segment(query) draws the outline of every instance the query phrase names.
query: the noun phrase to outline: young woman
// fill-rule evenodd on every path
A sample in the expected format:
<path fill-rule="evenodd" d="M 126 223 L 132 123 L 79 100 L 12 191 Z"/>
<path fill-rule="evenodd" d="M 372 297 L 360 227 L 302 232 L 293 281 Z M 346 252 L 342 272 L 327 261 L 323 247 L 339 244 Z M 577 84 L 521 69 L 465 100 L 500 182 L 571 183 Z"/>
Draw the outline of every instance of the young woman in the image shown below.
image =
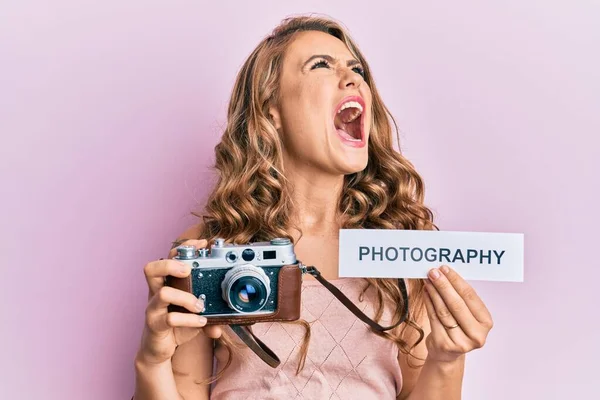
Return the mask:
<path fill-rule="evenodd" d="M 383 323 L 398 319 L 405 306 L 395 279 L 338 279 L 338 233 L 340 228 L 435 229 L 431 212 L 423 205 L 423 182 L 413 167 L 393 146 L 392 119 L 377 91 L 368 65 L 358 48 L 338 23 L 327 19 L 311 17 L 288 18 L 257 46 L 240 71 L 230 99 L 226 131 L 216 149 L 216 165 L 220 178 L 209 199 L 201 223 L 181 235 L 176 242 L 206 247 L 218 236 L 237 244 L 283 237 L 292 239 L 297 257 L 307 265 L 314 265 L 372 318 Z M 170 258 L 149 263 L 144 270 L 150 290 L 143 338 L 135 361 L 136 375 L 135 399 L 316 399 L 460 399 L 465 353 L 483 346 L 492 324 L 490 313 L 470 285 L 446 265 L 431 270 L 426 280 L 409 280 L 409 320 L 387 334 L 377 334 L 362 323 L 313 278 L 304 277 L 302 297 L 302 319 L 297 323 L 258 323 L 253 330 L 282 358 L 279 368 L 268 367 L 230 332 L 228 327 L 205 327 L 206 319 L 197 314 L 204 304 L 191 294 L 163 285 L 165 276 L 186 277 L 191 269 Z M 169 303 L 185 307 L 193 313 L 167 312 Z"/>

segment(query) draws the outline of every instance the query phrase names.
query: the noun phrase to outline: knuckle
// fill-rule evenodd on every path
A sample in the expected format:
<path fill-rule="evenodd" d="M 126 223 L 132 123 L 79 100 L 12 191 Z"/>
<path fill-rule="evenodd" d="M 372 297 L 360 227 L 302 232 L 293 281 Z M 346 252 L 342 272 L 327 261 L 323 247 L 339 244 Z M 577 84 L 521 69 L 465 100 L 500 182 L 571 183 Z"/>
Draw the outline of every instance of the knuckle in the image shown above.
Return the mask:
<path fill-rule="evenodd" d="M 443 352 L 448 353 L 454 352 L 455 350 L 454 346 L 446 341 L 443 341 L 439 343 L 437 347 Z"/>
<path fill-rule="evenodd" d="M 176 253 L 176 251 L 177 247 L 181 246 L 192 245 L 196 245 L 201 244 L 207 240 L 195 239 L 187 238 L 185 239 L 180 239 L 176 240 L 172 243 L 172 247 L 171 252 Z"/>
<path fill-rule="evenodd" d="M 147 349 L 146 348 L 147 354 L 147 356 L 152 360 L 165 360 L 170 358 L 171 356 L 170 352 L 165 348 L 162 347 L 162 346 L 158 348 L 154 347 L 151 347 Z"/>
<path fill-rule="evenodd" d="M 482 348 L 485 344 L 486 340 L 485 336 L 482 336 L 475 338 L 474 342 L 475 348 Z"/>
<path fill-rule="evenodd" d="M 452 314 L 448 308 L 444 307 L 441 307 L 437 312 L 439 318 L 445 318 L 451 316 L 452 316 Z"/>
<path fill-rule="evenodd" d="M 164 302 L 167 302 L 170 296 L 169 296 L 171 289 L 170 291 L 170 287 L 166 286 L 164 286 L 160 288 L 157 293 L 158 299 Z"/>
<path fill-rule="evenodd" d="M 149 332 L 156 334 L 158 331 L 156 325 L 157 325 L 156 320 L 156 318 L 153 318 L 151 314 L 152 313 L 147 313 L 146 322 L 146 326 Z"/>
<path fill-rule="evenodd" d="M 147 263 L 144 267 L 143 270 L 145 275 L 148 276 L 149 276 L 151 271 L 152 265 L 151 263 Z"/>
<path fill-rule="evenodd" d="M 444 276 L 442 276 L 434 282 L 436 282 L 436 284 L 435 286 L 439 289 L 446 289 L 450 284 L 447 278 L 444 278 Z"/>
<path fill-rule="evenodd" d="M 455 300 L 451 300 L 448 304 L 448 309 L 452 310 L 453 311 L 457 311 L 462 310 L 463 307 L 462 304 L 461 300 L 457 299 Z"/>
<path fill-rule="evenodd" d="M 466 300 L 475 300 L 477 297 L 476 291 L 471 287 L 468 287 L 462 291 L 461 296 Z"/>
<path fill-rule="evenodd" d="M 177 319 L 175 315 L 172 313 L 168 313 L 166 317 L 166 321 L 167 325 L 171 327 L 175 327 L 177 323 Z"/>
<path fill-rule="evenodd" d="M 472 347 L 466 344 L 460 344 L 459 347 L 458 351 L 462 354 L 468 353 L 468 352 L 472 350 Z"/>

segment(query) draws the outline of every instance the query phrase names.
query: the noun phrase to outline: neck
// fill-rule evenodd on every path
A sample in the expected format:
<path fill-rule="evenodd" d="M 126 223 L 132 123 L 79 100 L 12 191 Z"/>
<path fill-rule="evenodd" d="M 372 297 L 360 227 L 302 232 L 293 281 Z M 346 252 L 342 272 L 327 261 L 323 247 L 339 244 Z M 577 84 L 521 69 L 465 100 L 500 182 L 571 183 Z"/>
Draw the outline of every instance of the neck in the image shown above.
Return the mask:
<path fill-rule="evenodd" d="M 319 236 L 337 236 L 339 228 L 339 216 L 338 205 L 344 179 L 343 175 L 331 175 L 325 174 L 321 171 L 317 172 L 313 169 L 303 169 L 295 167 L 285 169 L 285 174 L 292 187 L 291 195 L 293 203 L 292 221 L 302 230 L 302 235 Z"/>

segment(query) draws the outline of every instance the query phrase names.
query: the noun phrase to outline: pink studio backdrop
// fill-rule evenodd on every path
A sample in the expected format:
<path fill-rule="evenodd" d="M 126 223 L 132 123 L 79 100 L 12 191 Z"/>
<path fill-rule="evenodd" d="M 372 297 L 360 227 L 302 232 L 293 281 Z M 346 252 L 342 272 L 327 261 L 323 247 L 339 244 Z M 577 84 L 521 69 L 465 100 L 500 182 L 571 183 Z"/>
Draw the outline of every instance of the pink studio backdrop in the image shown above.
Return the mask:
<path fill-rule="evenodd" d="M 211 183 L 212 152 L 223 126 L 227 100 L 238 68 L 257 42 L 286 15 L 308 12 L 326 13 L 344 22 L 368 57 L 385 101 L 398 119 L 404 151 L 415 163 L 427 183 L 427 199 L 442 229 L 526 233 L 525 283 L 473 283 L 493 313 L 496 325 L 485 348 L 468 356 L 463 399 L 569 399 L 594 397 L 600 352 L 597 331 L 600 270 L 597 229 L 599 219 L 600 50 L 600 4 L 592 1 L 382 1 L 216 2 L 186 1 L 70 1 L 4 1 L 0 7 L 0 72 L 1 282 L 0 293 L 2 359 L 0 375 L 0 399 L 126 399 L 133 391 L 133 359 L 142 329 L 146 292 L 142 269 L 146 262 L 166 255 L 170 240 L 193 222 L 188 211 L 204 198 Z"/>

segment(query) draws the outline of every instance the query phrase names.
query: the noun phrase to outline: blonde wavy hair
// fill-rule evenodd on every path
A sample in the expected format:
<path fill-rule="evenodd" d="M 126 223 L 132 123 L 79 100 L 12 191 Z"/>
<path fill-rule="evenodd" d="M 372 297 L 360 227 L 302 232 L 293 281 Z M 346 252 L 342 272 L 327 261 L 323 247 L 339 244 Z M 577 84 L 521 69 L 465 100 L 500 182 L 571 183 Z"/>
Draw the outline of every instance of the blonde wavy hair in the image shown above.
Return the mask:
<path fill-rule="evenodd" d="M 327 33 L 341 40 L 364 68 L 365 80 L 372 92 L 372 122 L 370 139 L 368 144 L 369 160 L 365 170 L 345 176 L 343 188 L 339 201 L 339 212 L 342 219 L 341 228 L 404 229 L 408 230 L 435 229 L 432 212 L 424 205 L 424 183 L 413 166 L 393 145 L 392 122 L 398 133 L 397 124 L 378 93 L 367 62 L 355 43 L 340 24 L 331 19 L 315 16 L 297 16 L 286 19 L 254 49 L 240 70 L 234 85 L 229 104 L 226 128 L 221 141 L 215 148 L 218 181 L 206 204 L 204 212 L 191 212 L 203 220 L 204 227 L 201 238 L 211 241 L 220 236 L 230 242 L 239 244 L 270 239 L 274 237 L 285 237 L 294 240 L 290 233 L 294 229 L 299 230 L 292 222 L 291 213 L 293 206 L 290 194 L 291 188 L 285 176 L 282 155 L 282 141 L 269 116 L 269 106 L 277 103 L 279 96 L 279 83 L 285 51 L 298 33 L 305 31 L 318 31 Z M 401 352 L 421 360 L 410 352 L 423 340 L 424 332 L 415 321 L 423 311 L 423 283 L 419 280 L 411 280 L 409 284 L 410 292 L 408 321 L 392 331 L 385 333 L 375 333 L 394 341 Z M 406 306 L 395 279 L 365 279 L 365 292 L 370 286 L 375 289 L 377 302 L 374 320 L 380 321 L 386 307 L 390 307 L 398 318 Z M 306 329 L 297 372 L 303 368 L 310 338 L 310 325 L 305 321 L 299 321 Z M 219 340 L 229 349 L 229 359 L 226 365 L 213 379 L 218 379 L 231 362 L 233 341 L 226 334 Z M 404 334 L 413 329 L 411 337 L 419 337 L 409 342 Z"/>

